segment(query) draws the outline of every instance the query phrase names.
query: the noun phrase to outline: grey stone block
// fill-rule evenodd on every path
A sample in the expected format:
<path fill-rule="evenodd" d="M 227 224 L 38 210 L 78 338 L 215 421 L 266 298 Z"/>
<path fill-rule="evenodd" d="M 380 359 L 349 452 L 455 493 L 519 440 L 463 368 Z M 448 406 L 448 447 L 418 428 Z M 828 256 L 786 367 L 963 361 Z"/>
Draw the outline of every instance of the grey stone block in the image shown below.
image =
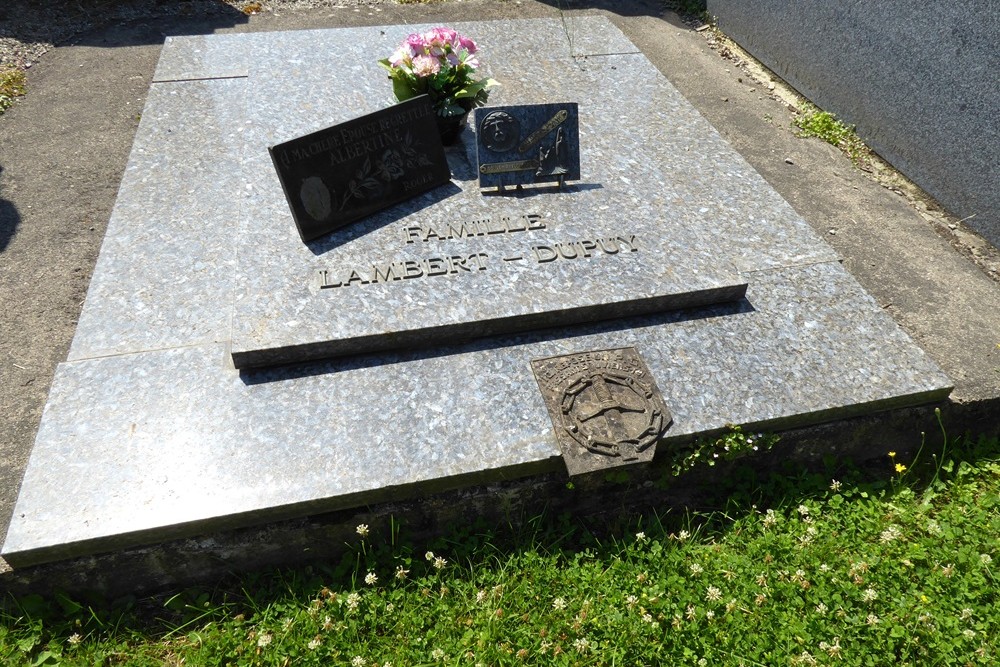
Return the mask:
<path fill-rule="evenodd" d="M 562 467 L 551 424 L 531 369 L 531 360 L 586 350 L 633 346 L 642 354 L 675 420 L 659 453 L 677 439 L 737 423 L 757 428 L 780 428 L 945 398 L 950 382 L 836 262 L 762 272 L 752 278 L 746 301 L 699 310 L 509 337 L 490 342 L 313 364 L 307 367 L 242 372 L 226 367 L 223 344 L 186 347 L 61 364 L 3 550 L 14 566 L 217 529 L 406 497 L 485 479 L 503 479 Z"/>
<path fill-rule="evenodd" d="M 153 84 L 142 119 L 70 351 L 69 360 L 228 340 L 232 308 L 218 305 L 231 303 L 236 261 L 234 247 L 243 183 L 240 170 L 246 79 Z"/>
<path fill-rule="evenodd" d="M 719 27 L 808 98 L 857 128 L 858 133 L 875 150 L 993 244 L 1000 247 L 1000 126 L 996 121 L 1000 111 L 1000 49 L 996 48 L 1000 29 L 1000 6 L 994 0 L 976 0 L 958 3 L 932 3 L 910 0 L 893 4 L 891 12 L 881 5 L 865 3 L 816 2 L 709 0 L 708 11 L 719 19 Z"/>

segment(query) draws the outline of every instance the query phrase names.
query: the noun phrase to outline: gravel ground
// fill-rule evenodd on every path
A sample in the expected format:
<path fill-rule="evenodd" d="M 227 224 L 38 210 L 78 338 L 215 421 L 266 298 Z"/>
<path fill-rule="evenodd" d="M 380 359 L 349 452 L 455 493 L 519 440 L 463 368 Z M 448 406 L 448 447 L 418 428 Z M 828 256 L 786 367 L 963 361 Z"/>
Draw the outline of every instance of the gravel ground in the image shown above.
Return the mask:
<path fill-rule="evenodd" d="M 279 13 L 283 10 L 309 8 L 357 8 L 399 3 L 393 0 L 116 0 L 6 0 L 0 7 L 0 71 L 11 67 L 27 70 L 54 45 L 73 42 L 73 38 L 101 25 L 159 16 L 174 15 L 205 16 L 221 13 L 227 5 L 248 13 L 267 12 Z"/>

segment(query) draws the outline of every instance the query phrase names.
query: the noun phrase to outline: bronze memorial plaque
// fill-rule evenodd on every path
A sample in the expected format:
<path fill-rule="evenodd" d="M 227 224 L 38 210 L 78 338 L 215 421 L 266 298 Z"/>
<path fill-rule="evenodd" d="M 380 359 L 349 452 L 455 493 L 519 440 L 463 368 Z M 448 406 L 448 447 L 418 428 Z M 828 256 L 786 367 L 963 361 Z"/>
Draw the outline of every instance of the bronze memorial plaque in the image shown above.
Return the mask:
<path fill-rule="evenodd" d="M 635 347 L 593 351 L 533 360 L 532 368 L 549 412 L 569 475 L 577 475 L 616 466 L 652 461 L 656 443 L 673 421 L 650 372 Z"/>

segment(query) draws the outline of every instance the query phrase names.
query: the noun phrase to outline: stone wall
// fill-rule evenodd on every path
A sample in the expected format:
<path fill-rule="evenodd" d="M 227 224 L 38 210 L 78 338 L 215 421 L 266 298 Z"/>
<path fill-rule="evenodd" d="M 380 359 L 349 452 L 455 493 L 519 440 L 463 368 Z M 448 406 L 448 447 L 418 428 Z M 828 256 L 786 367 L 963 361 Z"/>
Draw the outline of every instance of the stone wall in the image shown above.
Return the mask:
<path fill-rule="evenodd" d="M 964 0 L 960 2 L 930 2 L 919 0 L 878 3 L 819 0 L 708 0 L 708 12 L 718 18 L 719 28 L 820 107 L 857 126 L 858 134 L 876 151 L 967 223 L 992 243 L 1000 247 L 1000 39 L 1000 4 L 995 0 Z"/>

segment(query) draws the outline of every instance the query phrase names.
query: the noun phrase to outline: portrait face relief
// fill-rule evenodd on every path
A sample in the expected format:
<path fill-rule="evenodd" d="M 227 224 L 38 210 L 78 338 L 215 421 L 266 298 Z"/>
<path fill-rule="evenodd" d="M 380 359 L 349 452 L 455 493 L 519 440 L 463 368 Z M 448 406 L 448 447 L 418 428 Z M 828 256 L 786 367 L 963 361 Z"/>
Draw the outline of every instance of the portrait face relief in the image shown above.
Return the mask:
<path fill-rule="evenodd" d="M 480 128 L 484 144 L 490 151 L 502 153 L 512 150 L 520 139 L 520 124 L 516 118 L 504 111 L 497 111 L 489 114 L 483 119 Z"/>

